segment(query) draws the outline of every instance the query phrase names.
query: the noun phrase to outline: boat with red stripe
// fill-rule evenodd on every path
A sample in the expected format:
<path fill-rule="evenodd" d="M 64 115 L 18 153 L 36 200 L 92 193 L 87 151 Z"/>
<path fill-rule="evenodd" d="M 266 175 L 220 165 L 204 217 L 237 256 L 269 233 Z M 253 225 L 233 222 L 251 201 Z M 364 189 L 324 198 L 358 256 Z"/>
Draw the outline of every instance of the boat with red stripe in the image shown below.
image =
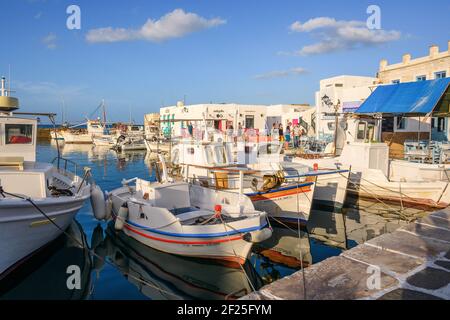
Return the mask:
<path fill-rule="evenodd" d="M 249 197 L 231 192 L 215 190 L 183 182 L 174 182 L 169 179 L 158 182 L 150 182 L 136 178 L 122 183 L 124 185 L 108 194 L 107 207 L 111 207 L 112 215 L 115 220 L 115 228 L 122 231 L 127 235 L 152 248 L 168 253 L 184 256 L 224 260 L 244 264 L 251 250 L 253 243 L 263 241 L 270 237 L 272 233 L 268 227 L 267 214 L 255 209 Z"/>

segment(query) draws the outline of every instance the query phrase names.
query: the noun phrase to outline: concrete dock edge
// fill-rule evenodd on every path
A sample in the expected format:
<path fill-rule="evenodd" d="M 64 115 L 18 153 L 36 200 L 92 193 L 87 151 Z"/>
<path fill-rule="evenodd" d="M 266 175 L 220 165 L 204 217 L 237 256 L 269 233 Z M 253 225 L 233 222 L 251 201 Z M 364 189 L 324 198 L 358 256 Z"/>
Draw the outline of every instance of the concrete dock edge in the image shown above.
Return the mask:
<path fill-rule="evenodd" d="M 327 300 L 372 299 L 406 300 L 417 299 L 450 299 L 450 209 L 448 208 L 431 214 L 393 232 L 375 238 L 350 250 L 343 252 L 340 256 L 332 257 L 305 269 L 296 273 L 274 282 L 242 298 L 246 300 Z"/>

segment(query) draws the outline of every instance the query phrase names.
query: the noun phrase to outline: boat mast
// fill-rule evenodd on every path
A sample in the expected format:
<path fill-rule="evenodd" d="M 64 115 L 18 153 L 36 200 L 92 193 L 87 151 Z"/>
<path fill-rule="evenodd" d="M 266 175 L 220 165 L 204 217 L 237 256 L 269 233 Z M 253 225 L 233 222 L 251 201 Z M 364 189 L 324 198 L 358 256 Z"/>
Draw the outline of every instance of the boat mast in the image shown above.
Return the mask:
<path fill-rule="evenodd" d="M 102 99 L 102 103 L 103 117 L 103 126 L 106 127 L 106 121 L 107 123 L 106 116 L 106 112 L 105 101 L 106 100 Z"/>

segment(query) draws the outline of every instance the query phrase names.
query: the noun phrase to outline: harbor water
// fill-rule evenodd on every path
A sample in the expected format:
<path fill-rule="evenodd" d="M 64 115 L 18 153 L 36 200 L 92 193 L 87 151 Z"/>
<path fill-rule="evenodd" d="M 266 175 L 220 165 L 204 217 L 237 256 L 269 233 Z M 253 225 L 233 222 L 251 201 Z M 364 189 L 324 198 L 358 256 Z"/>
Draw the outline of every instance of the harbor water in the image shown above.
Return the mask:
<path fill-rule="evenodd" d="M 114 231 L 108 223 L 99 223 L 93 216 L 89 200 L 78 214 L 76 219 L 67 232 L 72 236 L 63 235 L 41 251 L 1 282 L 0 299 L 206 299 L 236 299 L 303 268 L 333 256 L 384 233 L 390 232 L 427 213 L 419 210 L 401 208 L 388 204 L 349 199 L 341 214 L 313 210 L 306 230 L 285 226 L 275 226 L 272 238 L 255 246 L 247 264 L 240 267 L 199 259 L 185 258 L 163 253 L 144 246 L 138 242 Z M 137 177 L 151 180 L 153 176 L 150 165 L 151 157 L 145 151 L 121 153 L 91 145 L 60 145 L 61 156 L 78 163 L 78 173 L 86 166 L 91 168 L 96 183 L 106 192 L 121 186 L 121 180 Z M 37 150 L 38 161 L 51 162 L 57 155 L 56 142 L 40 141 Z M 80 284 L 75 282 L 75 288 L 70 289 L 70 266 L 79 271 Z"/>

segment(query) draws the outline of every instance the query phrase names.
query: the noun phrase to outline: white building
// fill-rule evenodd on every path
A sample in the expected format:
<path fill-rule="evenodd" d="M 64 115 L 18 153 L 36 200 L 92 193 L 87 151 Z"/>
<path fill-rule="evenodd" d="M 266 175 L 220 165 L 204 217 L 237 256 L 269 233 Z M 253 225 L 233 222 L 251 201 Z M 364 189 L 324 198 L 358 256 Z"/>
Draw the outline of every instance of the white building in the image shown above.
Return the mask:
<path fill-rule="evenodd" d="M 220 104 L 208 104 L 184 105 L 181 101 L 175 106 L 164 107 L 160 109 L 161 123 L 162 129 L 164 134 L 168 135 L 169 131 L 173 137 L 183 136 L 190 122 L 193 125 L 194 129 L 199 128 L 203 125 L 205 119 L 207 128 L 213 128 L 224 132 L 230 124 L 236 130 L 240 125 L 244 129 L 253 129 L 262 130 L 266 128 L 266 116 L 267 106 L 263 105 Z"/>
<path fill-rule="evenodd" d="M 273 124 L 281 124 L 285 129 L 288 124 L 294 125 L 298 124 L 309 127 L 307 129 L 311 128 L 311 115 L 316 109 L 307 104 L 280 104 L 278 105 L 273 105 L 267 106 L 267 128 L 271 129 Z"/>
<path fill-rule="evenodd" d="M 346 113 L 350 113 L 357 109 L 361 104 L 373 91 L 379 82 L 377 78 L 357 76 L 342 75 L 336 77 L 320 80 L 320 90 L 316 92 L 315 96 L 316 108 L 316 134 L 318 138 L 324 138 L 334 136 L 335 128 L 335 107 L 338 106 L 338 113 L 341 118 Z M 328 105 L 323 101 L 328 97 L 330 104 Z"/>
<path fill-rule="evenodd" d="M 427 56 L 414 58 L 408 53 L 404 54 L 400 63 L 389 64 L 385 59 L 380 61 L 378 76 L 382 84 L 395 84 L 409 82 L 431 80 L 450 77 L 450 40 L 446 49 L 441 51 L 437 45 L 433 45 L 429 47 L 429 52 Z M 420 129 L 419 126 L 419 118 L 394 117 L 392 120 L 388 119 L 388 126 L 393 126 L 393 133 L 404 133 L 405 139 L 409 139 L 415 135 L 415 132 L 428 133 L 431 131 L 432 140 L 450 140 L 450 122 L 448 117 L 430 118 L 420 119 Z M 389 124 L 393 121 L 393 125 Z"/>
<path fill-rule="evenodd" d="M 231 125 L 236 131 L 241 126 L 244 130 L 249 129 L 254 129 L 259 133 L 263 133 L 263 130 L 271 129 L 273 124 L 282 124 L 284 128 L 289 124 L 293 124 L 300 123 L 300 118 L 311 126 L 312 111 L 316 110 L 308 105 L 300 104 L 258 105 L 228 104 L 208 104 L 184 105 L 181 101 L 175 106 L 164 107 L 160 109 L 160 116 L 162 129 L 163 133 L 167 135 L 171 134 L 174 137 L 183 136 L 187 129 L 189 122 L 193 125 L 194 131 L 197 127 L 201 130 L 205 119 L 207 128 L 225 131 Z"/>

